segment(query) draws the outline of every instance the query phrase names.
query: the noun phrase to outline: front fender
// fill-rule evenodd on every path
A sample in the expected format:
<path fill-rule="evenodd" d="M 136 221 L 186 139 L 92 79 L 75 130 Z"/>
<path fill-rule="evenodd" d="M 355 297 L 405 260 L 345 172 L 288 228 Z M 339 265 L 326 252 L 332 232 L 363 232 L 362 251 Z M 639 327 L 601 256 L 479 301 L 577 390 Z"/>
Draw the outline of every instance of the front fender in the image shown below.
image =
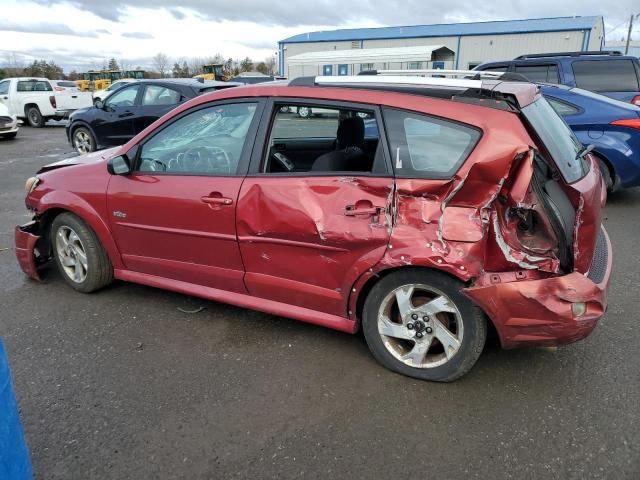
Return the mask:
<path fill-rule="evenodd" d="M 38 217 L 42 217 L 47 212 L 56 209 L 64 210 L 73 213 L 79 217 L 91 227 L 98 237 L 103 247 L 107 253 L 114 268 L 124 268 L 120 253 L 117 247 L 110 230 L 102 215 L 86 200 L 79 195 L 66 191 L 55 190 L 45 193 L 39 200 L 37 206 Z"/>

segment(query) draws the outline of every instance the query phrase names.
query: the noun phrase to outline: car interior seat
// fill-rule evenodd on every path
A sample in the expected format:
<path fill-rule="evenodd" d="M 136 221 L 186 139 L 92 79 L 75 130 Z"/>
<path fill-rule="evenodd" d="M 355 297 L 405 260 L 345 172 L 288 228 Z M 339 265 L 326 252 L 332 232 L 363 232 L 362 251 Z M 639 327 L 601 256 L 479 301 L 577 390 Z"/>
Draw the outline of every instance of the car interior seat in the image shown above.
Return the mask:
<path fill-rule="evenodd" d="M 371 167 L 370 162 L 363 149 L 365 138 L 365 129 L 363 119 L 357 116 L 346 118 L 340 121 L 337 131 L 336 146 L 335 150 L 319 156 L 314 162 L 310 171 L 370 171 Z"/>

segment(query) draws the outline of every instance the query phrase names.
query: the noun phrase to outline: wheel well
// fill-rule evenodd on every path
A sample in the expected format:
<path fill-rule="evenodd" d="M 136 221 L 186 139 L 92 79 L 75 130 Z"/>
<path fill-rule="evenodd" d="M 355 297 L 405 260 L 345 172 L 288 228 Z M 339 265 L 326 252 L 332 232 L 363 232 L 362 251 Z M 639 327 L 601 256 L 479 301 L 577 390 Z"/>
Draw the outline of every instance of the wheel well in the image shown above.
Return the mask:
<path fill-rule="evenodd" d="M 606 156 L 599 152 L 595 151 L 593 153 L 598 159 L 602 160 L 606 167 L 607 167 L 609 174 L 611 178 L 614 182 L 615 184 L 615 170 L 612 164 L 608 159 Z"/>
<path fill-rule="evenodd" d="M 29 108 L 34 107 L 36 107 L 38 110 L 39 112 L 39 108 L 37 104 L 33 103 L 26 103 L 24 107 L 24 112 L 25 116 L 27 116 L 27 112 Z"/>
<path fill-rule="evenodd" d="M 73 213 L 68 210 L 60 208 L 53 208 L 48 210 L 47 210 L 39 216 L 38 221 L 39 219 L 40 232 L 42 240 L 40 247 L 45 249 L 47 258 L 51 255 L 51 247 L 50 234 L 51 230 L 50 228 L 52 223 L 57 216 L 63 213 Z"/>
<path fill-rule="evenodd" d="M 418 266 L 400 266 L 383 270 L 374 275 L 369 279 L 365 283 L 359 293 L 356 303 L 356 318 L 358 322 L 362 322 L 362 316 L 365 302 L 368 295 L 373 288 L 380 280 L 397 271 L 410 269 L 417 270 L 433 270 L 450 277 L 459 281 L 460 279 L 441 270 Z M 489 331 L 497 334 L 492 319 L 479 307 L 477 307 L 482 313 L 486 319 Z"/>
<path fill-rule="evenodd" d="M 95 143 L 97 143 L 97 140 L 95 135 L 93 131 L 90 126 L 80 121 L 79 121 L 70 126 L 69 135 L 72 139 L 71 141 L 73 142 L 73 135 L 78 128 L 85 128 L 90 134 L 93 138 Z"/>

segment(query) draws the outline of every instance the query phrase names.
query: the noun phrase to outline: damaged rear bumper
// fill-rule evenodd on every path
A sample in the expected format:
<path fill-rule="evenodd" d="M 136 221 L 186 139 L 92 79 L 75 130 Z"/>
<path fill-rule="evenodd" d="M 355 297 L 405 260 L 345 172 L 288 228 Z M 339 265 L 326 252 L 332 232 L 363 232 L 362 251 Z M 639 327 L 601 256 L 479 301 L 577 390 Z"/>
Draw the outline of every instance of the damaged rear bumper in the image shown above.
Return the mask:
<path fill-rule="evenodd" d="M 591 333 L 607 308 L 607 289 L 612 271 L 612 253 L 610 239 L 602 226 L 590 271 L 586 275 L 576 271 L 567 275 L 543 279 L 495 283 L 488 285 L 468 288 L 463 290 L 491 319 L 498 332 L 503 349 L 528 346 L 553 346 L 571 343 L 583 339 Z"/>
<path fill-rule="evenodd" d="M 37 253 L 36 244 L 41 237 L 38 235 L 39 229 L 37 222 L 33 221 L 21 226 L 16 226 L 15 231 L 15 243 L 16 255 L 19 265 L 26 275 L 34 279 L 41 280 L 37 270 Z"/>

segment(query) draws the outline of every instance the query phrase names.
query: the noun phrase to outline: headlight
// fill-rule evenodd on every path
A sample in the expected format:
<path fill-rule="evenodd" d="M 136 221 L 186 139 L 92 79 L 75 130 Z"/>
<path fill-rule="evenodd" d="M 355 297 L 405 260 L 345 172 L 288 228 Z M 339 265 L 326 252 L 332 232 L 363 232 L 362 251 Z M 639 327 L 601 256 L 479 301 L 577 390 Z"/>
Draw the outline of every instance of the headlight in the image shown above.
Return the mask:
<path fill-rule="evenodd" d="M 32 177 L 28 178 L 25 184 L 25 191 L 27 195 L 31 193 L 37 186 L 39 184 L 40 180 L 37 176 Z"/>

